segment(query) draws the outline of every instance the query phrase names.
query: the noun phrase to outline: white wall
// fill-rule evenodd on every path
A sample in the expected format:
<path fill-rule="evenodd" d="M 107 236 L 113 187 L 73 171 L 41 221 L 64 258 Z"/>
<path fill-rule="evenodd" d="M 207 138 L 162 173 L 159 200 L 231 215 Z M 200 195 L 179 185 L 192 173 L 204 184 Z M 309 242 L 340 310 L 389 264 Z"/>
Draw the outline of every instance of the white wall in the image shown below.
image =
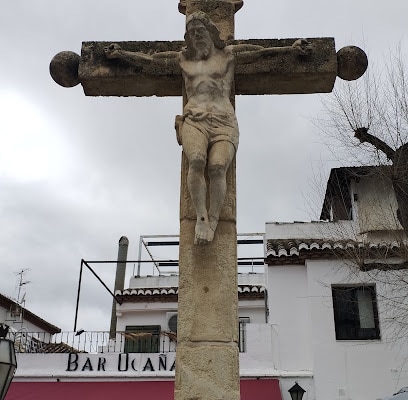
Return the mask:
<path fill-rule="evenodd" d="M 362 273 L 358 276 L 350 273 L 349 264 L 338 260 L 308 260 L 306 265 L 268 266 L 268 291 L 270 314 L 270 326 L 260 328 L 270 344 L 263 343 L 265 350 L 265 356 L 257 354 L 259 349 L 251 349 L 253 357 L 261 360 L 269 356 L 272 369 L 301 377 L 308 372 L 313 375 L 316 397 L 310 397 L 310 393 L 304 398 L 322 400 L 330 399 L 375 400 L 390 395 L 404 386 L 408 386 L 408 345 L 406 341 L 395 339 L 392 327 L 385 323 L 386 313 L 381 295 L 377 297 L 381 334 L 381 340 L 336 341 L 335 332 L 331 284 L 349 284 L 374 283 L 366 273 Z M 384 285 L 377 283 L 376 288 L 378 294 L 384 295 Z M 313 392 L 313 382 L 308 380 L 310 392 Z M 294 381 L 287 378 L 288 385 Z"/>
<path fill-rule="evenodd" d="M 273 333 L 274 347 L 278 353 L 276 356 L 278 369 L 296 371 L 301 370 L 312 371 L 313 367 L 313 359 L 311 345 L 309 308 L 309 298 L 307 290 L 307 276 L 305 266 L 293 265 L 285 266 L 272 266 L 268 268 L 268 277 L 269 323 L 272 328 Z"/>
<path fill-rule="evenodd" d="M 177 312 L 177 303 L 172 302 L 168 303 L 125 303 L 118 308 L 117 331 L 124 331 L 127 325 L 160 325 L 162 330 L 168 330 L 167 324 L 168 314 L 171 313 Z M 239 302 L 239 317 L 250 317 L 250 323 L 265 323 L 265 301 L 260 299 L 261 300 L 245 300 Z"/>
<path fill-rule="evenodd" d="M 331 288 L 331 284 L 351 284 L 372 283 L 366 273 L 362 273 L 358 276 L 351 274 L 348 263 L 337 260 L 319 260 L 313 261 L 309 260 L 306 265 L 307 275 L 307 286 L 310 309 L 310 316 L 312 340 L 311 344 L 314 357 L 314 375 L 317 399 L 336 399 L 369 400 L 382 398 L 393 393 L 402 387 L 408 385 L 408 370 L 406 365 L 408 354 L 407 344 L 398 340 L 395 342 L 389 327 L 384 322 L 386 317 L 381 298 L 377 296 L 381 334 L 381 340 L 337 341 L 335 337 L 335 329 Z M 383 291 L 381 284 L 377 283 L 377 292 Z M 342 398 L 339 394 L 345 394 Z"/>
<path fill-rule="evenodd" d="M 266 240 L 271 239 L 321 239 L 323 238 L 332 240 L 348 238 L 355 238 L 358 233 L 357 231 L 355 221 L 348 221 L 328 222 L 297 222 L 293 223 L 277 222 L 267 222 L 265 228 L 265 236 Z"/>
<path fill-rule="evenodd" d="M 250 324 L 257 323 L 265 323 L 265 301 L 260 299 L 261 300 L 247 300 L 239 302 L 239 309 L 238 311 L 239 317 L 250 317 Z"/>
<path fill-rule="evenodd" d="M 149 276 L 139 277 L 135 276 L 130 278 L 129 288 L 141 288 L 172 287 L 178 287 L 178 276 Z"/>
<path fill-rule="evenodd" d="M 0 323 L 4 323 L 10 326 L 11 330 L 15 330 L 19 332 L 46 332 L 41 328 L 40 328 L 34 324 L 23 319 L 17 318 L 13 318 L 12 320 L 9 314 L 9 310 L 2 307 L 0 307 Z M 23 316 L 24 318 L 24 314 L 23 312 Z"/>
<path fill-rule="evenodd" d="M 375 173 L 374 177 L 361 178 L 360 181 L 355 183 L 354 190 L 358 197 L 357 204 L 358 216 L 358 220 L 361 233 L 372 231 L 399 230 L 402 228 L 397 219 L 397 203 L 390 179 Z"/>
<path fill-rule="evenodd" d="M 133 325 L 161 325 L 161 330 L 166 331 L 168 330 L 167 321 L 167 315 L 171 312 L 177 312 L 177 303 L 124 303 L 120 308 L 120 314 L 118 315 L 117 326 L 117 331 L 126 331 L 126 326 Z"/>

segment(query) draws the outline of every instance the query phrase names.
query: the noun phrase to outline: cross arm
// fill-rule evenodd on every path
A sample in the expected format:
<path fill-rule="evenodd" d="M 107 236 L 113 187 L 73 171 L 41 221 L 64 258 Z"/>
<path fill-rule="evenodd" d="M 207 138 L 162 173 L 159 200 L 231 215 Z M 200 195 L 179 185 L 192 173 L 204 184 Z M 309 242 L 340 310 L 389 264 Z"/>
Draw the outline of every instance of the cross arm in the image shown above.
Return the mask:
<path fill-rule="evenodd" d="M 236 94 L 284 94 L 328 92 L 332 90 L 337 74 L 337 59 L 333 37 L 308 39 L 308 54 L 299 52 L 294 45 L 297 41 L 296 39 L 276 39 L 264 40 L 256 39 L 241 41 L 237 41 L 237 45 L 250 45 L 258 47 L 262 50 L 246 51 L 241 54 L 237 53 L 235 71 Z M 249 62 L 252 51 L 256 62 Z"/>
<path fill-rule="evenodd" d="M 235 78 L 236 94 L 299 94 L 331 92 L 337 76 L 345 80 L 354 80 L 363 75 L 366 70 L 368 63 L 367 57 L 363 50 L 354 46 L 345 46 L 336 53 L 334 38 L 312 38 L 310 39 L 279 39 L 262 40 L 256 39 L 241 41 L 235 41 L 237 45 L 245 44 L 259 46 L 265 49 L 257 59 L 255 63 L 250 63 L 237 57 L 235 72 Z"/>
<path fill-rule="evenodd" d="M 333 38 L 314 38 L 308 39 L 311 49 L 306 55 L 292 50 L 295 39 L 257 39 L 232 41 L 229 45 L 237 49 L 235 68 L 235 93 L 245 95 L 305 93 L 331 92 L 337 75 L 350 80 L 358 78 L 365 70 L 366 66 L 356 65 L 361 70 L 358 76 L 354 74 L 356 59 L 351 47 L 342 49 L 336 54 Z M 181 70 L 174 55 L 179 54 L 185 44 L 183 41 L 157 42 L 119 42 L 118 44 L 126 56 L 121 59 L 108 59 L 104 48 L 111 46 L 111 42 L 83 42 L 81 56 L 77 56 L 77 75 L 70 81 L 82 84 L 85 94 L 91 96 L 178 96 L 182 95 L 182 81 Z M 131 53 L 143 54 L 141 62 L 129 59 Z M 56 81 L 64 86 L 74 86 L 61 84 L 51 71 L 58 55 L 51 62 L 50 71 Z M 254 50 L 258 55 L 249 62 L 249 58 Z M 363 54 L 367 64 L 366 56 L 362 50 L 354 48 L 359 50 L 358 55 Z M 240 52 L 248 52 L 244 58 Z"/>
<path fill-rule="evenodd" d="M 177 57 L 184 45 L 182 41 L 169 42 L 165 41 L 149 42 L 119 42 L 115 45 L 120 48 L 119 55 L 108 59 L 106 49 L 112 46 L 112 42 L 83 42 L 78 71 L 79 80 L 83 87 L 85 94 L 89 96 L 174 96 L 181 95 L 182 79 Z"/>

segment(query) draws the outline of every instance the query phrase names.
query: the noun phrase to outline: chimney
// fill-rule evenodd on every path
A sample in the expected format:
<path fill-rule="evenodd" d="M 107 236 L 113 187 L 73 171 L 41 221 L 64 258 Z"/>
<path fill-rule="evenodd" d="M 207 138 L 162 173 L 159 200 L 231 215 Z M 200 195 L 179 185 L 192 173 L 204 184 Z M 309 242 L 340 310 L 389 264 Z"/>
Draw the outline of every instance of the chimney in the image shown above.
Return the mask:
<path fill-rule="evenodd" d="M 117 261 L 116 275 L 115 277 L 114 294 L 118 290 L 123 290 L 124 288 L 126 268 L 127 255 L 129 242 L 126 236 L 122 236 L 119 240 L 119 245 Z M 110 339 L 115 339 L 116 335 L 117 320 L 116 311 L 116 301 L 117 300 L 113 299 L 112 306 L 111 318 L 110 329 Z"/>

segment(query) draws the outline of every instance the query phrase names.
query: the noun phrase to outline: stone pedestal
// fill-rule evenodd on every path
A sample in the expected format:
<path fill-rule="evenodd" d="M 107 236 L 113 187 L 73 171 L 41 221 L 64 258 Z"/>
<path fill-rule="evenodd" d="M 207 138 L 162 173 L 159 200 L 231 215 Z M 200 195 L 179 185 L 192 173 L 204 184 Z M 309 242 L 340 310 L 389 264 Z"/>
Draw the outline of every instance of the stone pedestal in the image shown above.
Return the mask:
<path fill-rule="evenodd" d="M 193 245 L 195 219 L 181 219 L 180 252 L 179 266 L 180 264 L 177 346 L 175 400 L 239 400 L 238 318 L 236 222 L 220 220 L 213 243 L 206 246 Z"/>
<path fill-rule="evenodd" d="M 177 348 L 176 369 L 176 382 L 175 399 L 180 400 L 240 400 L 239 381 L 239 375 L 234 367 L 238 362 L 238 350 L 235 345 L 221 344 L 206 344 L 180 343 Z"/>

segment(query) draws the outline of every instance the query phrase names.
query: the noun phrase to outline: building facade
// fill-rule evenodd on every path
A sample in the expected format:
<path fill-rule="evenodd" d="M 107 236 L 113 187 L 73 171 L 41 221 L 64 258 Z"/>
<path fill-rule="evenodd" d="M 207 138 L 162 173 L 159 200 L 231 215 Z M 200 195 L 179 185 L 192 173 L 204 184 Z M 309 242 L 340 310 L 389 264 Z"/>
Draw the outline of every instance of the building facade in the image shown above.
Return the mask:
<path fill-rule="evenodd" d="M 364 400 L 381 399 L 408 385 L 408 346 L 405 339 L 404 323 L 408 316 L 404 312 L 407 300 L 405 235 L 398 222 L 395 198 L 388 178 L 373 167 L 333 169 L 328 183 L 320 221 L 307 223 L 265 223 L 263 266 L 254 269 L 250 265 L 239 269 L 239 332 L 241 400 L 291 400 L 289 391 L 296 383 L 305 391 L 303 400 Z M 60 343 L 50 352 L 41 351 L 47 348 L 47 337 L 26 336 L 37 341 L 37 348 L 18 353 L 18 370 L 6 400 L 71 398 L 104 400 L 116 396 L 130 396 L 134 399 L 173 399 L 175 349 L 177 344 L 177 310 L 178 274 L 159 273 L 143 277 L 139 272 L 133 276 L 125 289 L 117 290 L 115 294 L 120 303 L 116 307 L 116 333 L 79 331 L 75 333 L 54 333 L 53 343 Z"/>

